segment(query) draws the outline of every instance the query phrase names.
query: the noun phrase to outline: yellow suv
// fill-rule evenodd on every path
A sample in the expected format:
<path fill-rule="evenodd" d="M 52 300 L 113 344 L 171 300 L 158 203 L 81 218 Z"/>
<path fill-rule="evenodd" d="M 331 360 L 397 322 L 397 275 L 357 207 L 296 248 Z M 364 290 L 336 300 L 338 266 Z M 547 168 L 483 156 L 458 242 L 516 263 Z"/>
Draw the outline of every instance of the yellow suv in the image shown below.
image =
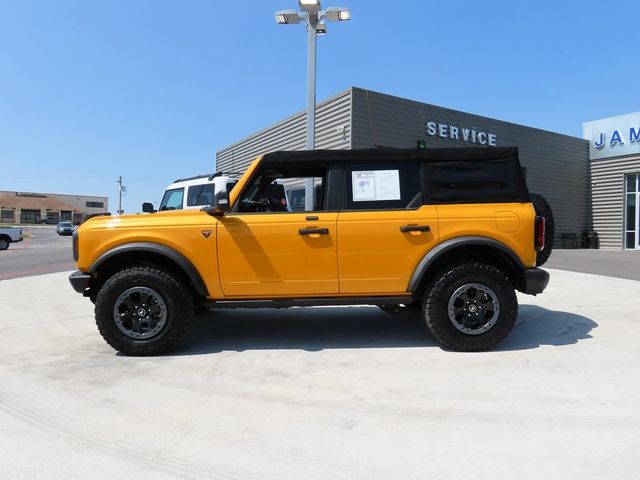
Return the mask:
<path fill-rule="evenodd" d="M 447 348 L 462 351 L 478 351 L 492 348 L 509 333 L 517 318 L 516 290 L 531 294 L 542 293 L 548 282 L 548 273 L 536 267 L 549 256 L 550 248 L 543 246 L 553 219 L 546 203 L 540 209 L 546 216 L 536 215 L 518 160 L 517 148 L 461 148 L 425 150 L 281 151 L 257 157 L 230 193 L 223 189 L 215 195 L 214 204 L 199 210 L 179 210 L 140 215 L 95 217 L 82 224 L 74 234 L 74 256 L 79 270 L 69 277 L 74 289 L 95 302 L 96 322 L 101 335 L 115 350 L 132 355 L 156 354 L 173 348 L 185 333 L 195 309 L 371 304 L 393 313 L 407 307 L 421 311 L 431 332 Z M 305 185 L 314 198 L 298 201 L 294 209 L 287 201 L 293 191 L 298 199 Z"/>

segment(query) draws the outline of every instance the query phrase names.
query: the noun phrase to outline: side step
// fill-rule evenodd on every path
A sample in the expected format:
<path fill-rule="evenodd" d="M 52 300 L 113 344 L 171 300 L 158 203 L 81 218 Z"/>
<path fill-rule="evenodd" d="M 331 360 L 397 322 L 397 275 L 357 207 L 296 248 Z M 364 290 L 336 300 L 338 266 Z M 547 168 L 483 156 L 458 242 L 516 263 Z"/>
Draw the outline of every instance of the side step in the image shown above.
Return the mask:
<path fill-rule="evenodd" d="M 332 306 L 355 305 L 389 305 L 408 304 L 412 303 L 414 299 L 410 296 L 402 296 L 400 297 L 363 297 L 315 298 L 264 300 L 233 300 L 215 301 L 205 302 L 204 307 L 208 309 L 258 308 L 278 308 L 314 306 Z"/>

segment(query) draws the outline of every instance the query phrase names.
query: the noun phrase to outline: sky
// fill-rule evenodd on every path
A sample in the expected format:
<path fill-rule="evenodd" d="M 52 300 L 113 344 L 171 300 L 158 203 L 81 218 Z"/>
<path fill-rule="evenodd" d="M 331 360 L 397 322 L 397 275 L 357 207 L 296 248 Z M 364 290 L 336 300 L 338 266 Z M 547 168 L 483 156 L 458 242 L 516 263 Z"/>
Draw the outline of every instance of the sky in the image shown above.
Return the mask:
<path fill-rule="evenodd" d="M 128 213 L 139 212 L 143 201 L 159 202 L 166 186 L 176 178 L 215 171 L 215 151 L 306 108 L 306 36 L 302 25 L 276 25 L 274 11 L 298 8 L 295 0 L 198 1 L 194 0 L 0 0 L 0 190 L 10 190 L 108 196 L 111 212 L 117 211 L 117 177 L 123 176 L 127 191 L 122 208 Z M 321 5 L 349 7 L 352 21 L 328 24 L 328 34 L 318 40 L 317 101 L 355 86 L 463 111 L 581 137 L 583 122 L 640 110 L 638 23 L 640 10 L 635 2 L 567 1 L 407 1 L 339 0 Z"/>

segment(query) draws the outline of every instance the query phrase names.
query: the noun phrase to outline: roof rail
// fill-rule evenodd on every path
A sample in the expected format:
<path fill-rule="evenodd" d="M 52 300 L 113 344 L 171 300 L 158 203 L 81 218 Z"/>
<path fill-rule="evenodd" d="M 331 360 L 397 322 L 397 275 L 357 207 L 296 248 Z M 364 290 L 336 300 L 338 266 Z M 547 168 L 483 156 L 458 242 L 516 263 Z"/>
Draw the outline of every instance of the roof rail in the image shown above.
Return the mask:
<path fill-rule="evenodd" d="M 174 180 L 174 183 L 185 181 L 198 179 L 201 178 L 206 178 L 216 174 L 200 174 L 202 175 L 198 175 L 190 177 L 182 178 Z"/>

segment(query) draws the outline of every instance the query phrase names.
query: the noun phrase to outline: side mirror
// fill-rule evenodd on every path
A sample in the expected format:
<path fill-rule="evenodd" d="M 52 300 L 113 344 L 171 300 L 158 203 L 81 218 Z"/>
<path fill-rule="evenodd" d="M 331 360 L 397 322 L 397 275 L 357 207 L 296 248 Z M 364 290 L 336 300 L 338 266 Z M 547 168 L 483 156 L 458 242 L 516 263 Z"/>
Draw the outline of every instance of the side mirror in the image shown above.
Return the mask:
<path fill-rule="evenodd" d="M 201 209 L 211 216 L 221 216 L 230 209 L 228 194 L 225 188 L 216 193 L 214 197 L 214 204 L 208 207 Z"/>
<path fill-rule="evenodd" d="M 145 213 L 155 213 L 156 211 L 153 206 L 153 204 L 149 202 L 146 202 L 142 204 L 142 211 Z"/>

